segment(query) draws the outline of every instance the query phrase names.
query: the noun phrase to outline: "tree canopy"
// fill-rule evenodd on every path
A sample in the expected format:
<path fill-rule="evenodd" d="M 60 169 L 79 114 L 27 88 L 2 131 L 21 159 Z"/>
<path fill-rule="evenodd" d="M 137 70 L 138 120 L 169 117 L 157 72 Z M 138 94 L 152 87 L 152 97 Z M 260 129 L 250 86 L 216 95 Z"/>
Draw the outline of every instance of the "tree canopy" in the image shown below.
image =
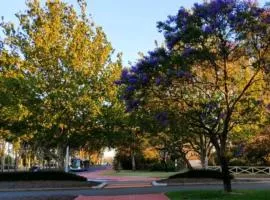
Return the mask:
<path fill-rule="evenodd" d="M 113 49 L 101 27 L 96 26 L 92 20 L 86 15 L 86 1 L 78 1 L 80 13 L 77 13 L 74 7 L 59 0 L 47 0 L 44 5 L 37 0 L 28 0 L 26 11 L 16 14 L 20 24 L 16 27 L 13 23 L 2 21 L 0 26 L 5 36 L 1 40 L 0 63 L 0 76 L 1 92 L 0 106 L 1 112 L 0 121 L 6 124 L 11 124 L 13 129 L 16 124 L 24 125 L 27 131 L 21 133 L 23 129 L 13 130 L 9 127 L 0 127 L 11 131 L 16 134 L 34 135 L 44 146 L 44 150 L 51 145 L 58 145 L 62 148 L 69 142 L 71 146 L 78 147 L 84 145 L 90 141 L 92 145 L 97 144 L 90 135 L 105 127 L 99 122 L 104 113 L 104 107 L 109 104 L 115 104 L 114 100 L 116 89 L 114 82 L 119 76 L 121 68 L 121 60 L 120 55 L 112 62 Z M 94 139 L 103 139 L 100 133 Z"/>
<path fill-rule="evenodd" d="M 117 83 L 124 86 L 123 98 L 126 104 L 127 111 L 134 111 L 147 108 L 161 106 L 166 109 L 169 107 L 173 109 L 185 118 L 191 133 L 203 134 L 209 137 L 218 155 L 224 176 L 224 188 L 227 192 L 231 190 L 226 152 L 229 138 L 235 127 L 256 121 L 262 117 L 262 113 L 265 109 L 265 97 L 266 80 L 269 70 L 269 48 L 270 40 L 269 11 L 259 7 L 256 3 L 249 1 L 223 0 L 216 0 L 209 3 L 195 4 L 190 11 L 181 7 L 176 16 L 169 16 L 167 21 L 158 23 L 159 30 L 164 33 L 166 47 L 157 48 L 140 60 L 130 69 L 123 70 L 121 78 Z M 163 123 L 167 121 L 165 116 Z"/>

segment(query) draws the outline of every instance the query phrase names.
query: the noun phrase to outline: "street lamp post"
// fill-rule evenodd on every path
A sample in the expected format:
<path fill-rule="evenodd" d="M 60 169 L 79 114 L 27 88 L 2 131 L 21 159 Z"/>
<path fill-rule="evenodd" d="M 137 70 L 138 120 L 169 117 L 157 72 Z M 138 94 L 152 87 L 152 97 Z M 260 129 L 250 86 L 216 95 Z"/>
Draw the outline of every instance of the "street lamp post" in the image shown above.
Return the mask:
<path fill-rule="evenodd" d="M 67 138 L 67 142 L 66 151 L 65 160 L 65 164 L 64 168 L 65 172 L 69 172 L 69 138 L 70 136 L 68 131 Z"/>
<path fill-rule="evenodd" d="M 65 163 L 65 172 L 68 172 L 69 170 L 69 144 L 67 144 L 66 150 Z"/>

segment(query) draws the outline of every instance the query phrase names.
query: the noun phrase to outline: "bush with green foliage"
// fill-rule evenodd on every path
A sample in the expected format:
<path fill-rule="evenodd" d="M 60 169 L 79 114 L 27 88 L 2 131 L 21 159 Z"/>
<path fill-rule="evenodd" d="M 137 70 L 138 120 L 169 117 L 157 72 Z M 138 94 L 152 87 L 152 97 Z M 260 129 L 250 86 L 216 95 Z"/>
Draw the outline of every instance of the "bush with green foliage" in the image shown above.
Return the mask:
<path fill-rule="evenodd" d="M 117 170 L 123 169 L 124 170 L 132 170 L 132 159 L 130 154 L 128 153 L 118 152 L 115 157 L 113 164 L 114 169 Z M 135 156 L 136 170 L 147 170 L 151 169 L 153 165 L 155 165 L 160 162 L 156 159 L 149 159 L 145 158 L 141 152 L 137 152 Z M 163 170 L 153 170 L 156 171 L 165 171 Z"/>
<path fill-rule="evenodd" d="M 183 173 L 180 173 L 169 177 L 169 179 L 188 178 L 204 178 L 219 179 L 223 179 L 223 174 L 221 172 L 214 170 L 207 170 L 201 169 L 203 170 L 190 170 Z M 230 175 L 230 179 L 233 179 L 233 175 Z"/>
<path fill-rule="evenodd" d="M 164 163 L 166 162 L 161 162 L 155 163 L 151 166 L 150 170 L 153 171 L 161 171 L 172 172 L 177 171 L 177 167 L 175 167 L 175 163 L 172 161 L 167 161 L 169 162 Z"/>

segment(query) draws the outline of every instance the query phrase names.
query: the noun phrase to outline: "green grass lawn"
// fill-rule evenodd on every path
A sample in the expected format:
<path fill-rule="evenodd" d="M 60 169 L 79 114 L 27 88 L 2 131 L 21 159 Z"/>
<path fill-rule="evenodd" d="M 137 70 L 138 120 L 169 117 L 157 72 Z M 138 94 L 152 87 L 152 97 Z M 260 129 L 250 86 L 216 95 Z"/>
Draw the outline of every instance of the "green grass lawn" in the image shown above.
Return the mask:
<path fill-rule="evenodd" d="M 110 176 L 129 176 L 146 177 L 153 177 L 162 178 L 166 178 L 172 175 L 179 173 L 180 172 L 158 172 L 142 171 L 138 171 L 126 170 L 122 170 L 118 172 L 114 171 L 116 170 L 111 170 L 103 173 L 103 175 Z"/>
<path fill-rule="evenodd" d="M 230 194 L 226 193 L 222 191 L 186 191 L 172 192 L 166 193 L 170 200 L 269 200 L 270 198 L 270 190 L 254 190 L 250 191 L 235 191 Z"/>

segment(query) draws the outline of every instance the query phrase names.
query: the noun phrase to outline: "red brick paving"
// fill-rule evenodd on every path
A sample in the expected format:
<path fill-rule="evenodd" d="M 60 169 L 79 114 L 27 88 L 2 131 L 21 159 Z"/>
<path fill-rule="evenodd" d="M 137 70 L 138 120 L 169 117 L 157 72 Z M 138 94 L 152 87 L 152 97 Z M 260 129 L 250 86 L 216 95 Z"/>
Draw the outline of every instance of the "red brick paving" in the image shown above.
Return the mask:
<path fill-rule="evenodd" d="M 109 176 L 103 175 L 104 172 L 109 170 L 98 170 L 100 171 L 90 172 L 82 172 L 78 173 L 78 175 L 83 176 L 89 179 L 97 179 L 113 181 L 147 181 L 151 182 L 157 180 L 158 180 L 158 178 L 148 177 L 130 176 L 120 176 L 122 177 L 114 176 Z"/>
<path fill-rule="evenodd" d="M 90 172 L 85 172 L 77 173 L 80 175 L 85 177 L 89 179 L 98 179 L 111 181 L 115 181 L 120 183 L 123 182 L 130 182 L 131 183 L 116 184 L 105 186 L 108 188 L 116 188 L 120 187 L 121 188 L 130 187 L 134 187 L 138 186 L 137 180 L 138 181 L 142 181 L 139 185 L 139 187 L 151 187 L 151 182 L 158 179 L 159 178 L 144 177 L 120 176 L 122 177 L 114 176 L 109 176 L 103 175 L 104 171 L 105 170 L 98 170 L 100 171 Z M 163 194 L 146 194 L 144 195 L 136 195 L 106 196 L 80 196 L 75 199 L 76 200 L 168 200 L 168 198 Z M 109 170 L 111 169 L 106 169 Z"/>
<path fill-rule="evenodd" d="M 80 196 L 75 199 L 76 200 L 168 200 L 168 198 L 163 194 L 147 194 L 143 195 L 132 195 L 114 196 L 88 196 L 90 197 L 84 196 Z"/>

